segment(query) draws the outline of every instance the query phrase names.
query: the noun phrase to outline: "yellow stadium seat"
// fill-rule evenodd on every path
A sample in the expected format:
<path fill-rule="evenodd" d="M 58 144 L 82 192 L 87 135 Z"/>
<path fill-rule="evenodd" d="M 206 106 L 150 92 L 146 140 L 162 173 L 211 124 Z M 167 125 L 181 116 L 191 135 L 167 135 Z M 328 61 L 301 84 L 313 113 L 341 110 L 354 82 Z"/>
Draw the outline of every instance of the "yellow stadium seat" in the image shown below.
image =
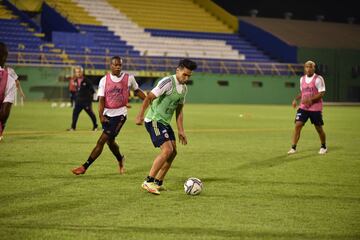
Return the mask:
<path fill-rule="evenodd" d="M 15 19 L 17 18 L 13 15 L 12 15 L 11 11 L 8 10 L 5 6 L 1 5 L 0 6 L 0 19 Z"/>
<path fill-rule="evenodd" d="M 101 25 L 101 23 L 100 22 L 96 20 L 96 18 L 88 14 L 85 10 L 85 9 L 80 6 L 74 2 L 70 0 L 59 0 L 61 1 L 53 0 L 46 0 L 46 1 L 50 6 L 54 8 L 59 12 L 71 22 L 77 24 L 97 25 Z"/>
<path fill-rule="evenodd" d="M 233 30 L 201 7 L 190 0 L 171 0 L 173 1 L 163 0 L 152 1 L 144 0 L 135 0 L 137 1 L 129 0 L 107 0 L 114 7 L 118 9 L 133 21 L 143 28 L 149 28 L 175 30 L 205 32 L 233 33 Z M 177 11 L 182 6 L 186 6 L 184 11 Z"/>

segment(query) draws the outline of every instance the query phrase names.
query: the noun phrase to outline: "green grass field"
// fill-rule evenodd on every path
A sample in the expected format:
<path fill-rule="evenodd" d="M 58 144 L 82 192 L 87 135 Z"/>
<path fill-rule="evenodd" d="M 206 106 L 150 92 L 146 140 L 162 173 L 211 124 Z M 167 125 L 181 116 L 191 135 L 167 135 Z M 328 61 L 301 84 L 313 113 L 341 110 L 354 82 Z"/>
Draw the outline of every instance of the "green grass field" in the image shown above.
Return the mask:
<path fill-rule="evenodd" d="M 292 156 L 285 154 L 289 149 L 295 111 L 290 106 L 240 105 L 185 105 L 185 127 L 189 142 L 188 146 L 178 146 L 178 156 L 165 181 L 168 191 L 157 196 L 146 193 L 140 189 L 140 185 L 146 175 L 158 150 L 153 148 L 145 128 L 134 125 L 134 119 L 139 107 L 136 103 L 129 112 L 128 120 L 118 138 L 122 153 L 126 155 L 127 174 L 122 176 L 117 173 L 117 163 L 106 146 L 101 156 L 89 169 L 85 175 L 73 176 L 70 169 L 81 164 L 86 160 L 101 132 L 90 132 L 91 124 L 85 112 L 81 113 L 77 132 L 65 132 L 70 125 L 71 108 L 51 108 L 49 103 L 27 103 L 25 107 L 14 107 L 6 129 L 4 141 L 0 143 L 0 239 L 312 239 L 360 239 L 360 107 L 326 107 L 324 112 L 325 128 L 328 138 L 329 153 L 324 156 L 317 155 L 320 146 L 317 134 L 309 123 L 305 126 L 298 148 L 298 153 Z M 201 178 L 204 184 L 204 189 L 200 196 L 192 197 L 184 194 L 183 183 L 190 176 Z"/>

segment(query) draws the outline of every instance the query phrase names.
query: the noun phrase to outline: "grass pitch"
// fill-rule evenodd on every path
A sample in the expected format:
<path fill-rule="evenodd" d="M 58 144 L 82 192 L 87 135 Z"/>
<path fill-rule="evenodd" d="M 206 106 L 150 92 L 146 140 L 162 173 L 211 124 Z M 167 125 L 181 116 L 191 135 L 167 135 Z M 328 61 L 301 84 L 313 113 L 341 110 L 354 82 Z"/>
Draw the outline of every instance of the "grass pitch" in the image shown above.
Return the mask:
<path fill-rule="evenodd" d="M 71 121 L 71 108 L 51 108 L 49 103 L 29 103 L 23 107 L 13 107 L 6 131 L 4 141 L 0 143 L 0 239 L 313 239 L 360 239 L 360 107 L 325 107 L 324 117 L 329 153 L 324 156 L 317 155 L 320 145 L 317 134 L 310 122 L 305 125 L 298 147 L 298 153 L 292 156 L 285 154 L 289 150 L 295 112 L 290 106 L 232 105 L 195 105 L 189 104 L 185 106 L 185 129 L 190 143 L 186 146 L 178 146 L 178 155 L 165 181 L 168 190 L 157 197 L 140 190 L 140 185 L 147 173 L 158 150 L 153 148 L 145 128 L 134 125 L 134 117 L 140 107 L 135 103 L 129 113 L 128 120 L 117 139 L 126 160 L 127 173 L 122 176 L 117 173 L 117 163 L 106 145 L 103 153 L 83 176 L 72 176 L 70 169 L 84 163 L 101 132 L 91 132 L 91 122 L 85 112 L 81 112 L 77 132 L 65 132 Z M 198 177 L 204 182 L 204 190 L 199 196 L 193 197 L 184 194 L 183 183 L 189 177 Z"/>

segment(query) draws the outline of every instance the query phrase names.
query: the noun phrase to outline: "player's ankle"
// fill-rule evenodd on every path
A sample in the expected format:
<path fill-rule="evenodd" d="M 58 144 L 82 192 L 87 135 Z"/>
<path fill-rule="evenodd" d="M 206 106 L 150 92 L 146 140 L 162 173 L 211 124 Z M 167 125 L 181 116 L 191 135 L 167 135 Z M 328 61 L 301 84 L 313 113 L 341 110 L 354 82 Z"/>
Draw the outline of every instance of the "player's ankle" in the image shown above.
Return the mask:
<path fill-rule="evenodd" d="M 155 178 L 150 176 L 147 176 L 145 180 L 147 181 L 145 182 L 154 182 L 155 180 Z"/>

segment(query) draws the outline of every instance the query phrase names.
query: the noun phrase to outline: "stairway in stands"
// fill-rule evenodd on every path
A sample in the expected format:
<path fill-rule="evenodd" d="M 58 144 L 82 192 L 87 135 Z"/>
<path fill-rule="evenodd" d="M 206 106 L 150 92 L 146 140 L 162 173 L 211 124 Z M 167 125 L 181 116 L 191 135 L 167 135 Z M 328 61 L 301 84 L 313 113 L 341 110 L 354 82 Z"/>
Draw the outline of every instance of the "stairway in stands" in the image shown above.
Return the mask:
<path fill-rule="evenodd" d="M 98 21 L 102 23 L 102 25 L 106 26 L 130 45 L 134 46 L 135 50 L 139 51 L 142 56 L 156 56 L 179 57 L 187 57 L 196 58 L 215 59 L 244 60 L 244 55 L 235 50 L 223 40 L 203 39 L 182 38 L 172 37 L 165 37 L 153 36 L 129 18 L 118 9 L 112 5 L 108 1 L 102 0 L 95 1 L 89 0 L 73 0 L 76 2 Z"/>
<path fill-rule="evenodd" d="M 23 64 L 31 63 L 54 64 L 64 64 L 68 60 L 68 56 L 59 54 L 60 49 L 55 48 L 53 44 L 42 41 L 43 33 L 35 32 L 35 29 L 29 27 L 27 23 L 20 21 L 18 16 L 17 16 L 10 10 L 6 6 L 1 0 L 0 3 L 0 41 L 6 43 L 9 53 L 7 62 L 12 63 L 19 62 Z M 46 52 L 46 56 L 42 54 Z"/>
<path fill-rule="evenodd" d="M 77 44 L 69 43 L 61 39 L 61 35 L 55 42 L 56 46 L 65 52 L 79 64 L 85 67 L 98 68 L 104 68 L 108 63 L 104 61 L 104 57 L 117 55 L 124 56 L 134 56 L 132 57 L 140 56 L 140 53 L 125 41 L 115 34 L 105 26 L 104 26 L 93 16 L 88 13 L 84 8 L 73 1 L 69 0 L 46 0 L 47 3 L 70 22 L 75 25 L 84 39 L 91 40 L 84 44 Z M 73 38 L 77 38 L 77 34 L 74 34 Z M 70 33 L 65 37 L 71 37 Z"/>

